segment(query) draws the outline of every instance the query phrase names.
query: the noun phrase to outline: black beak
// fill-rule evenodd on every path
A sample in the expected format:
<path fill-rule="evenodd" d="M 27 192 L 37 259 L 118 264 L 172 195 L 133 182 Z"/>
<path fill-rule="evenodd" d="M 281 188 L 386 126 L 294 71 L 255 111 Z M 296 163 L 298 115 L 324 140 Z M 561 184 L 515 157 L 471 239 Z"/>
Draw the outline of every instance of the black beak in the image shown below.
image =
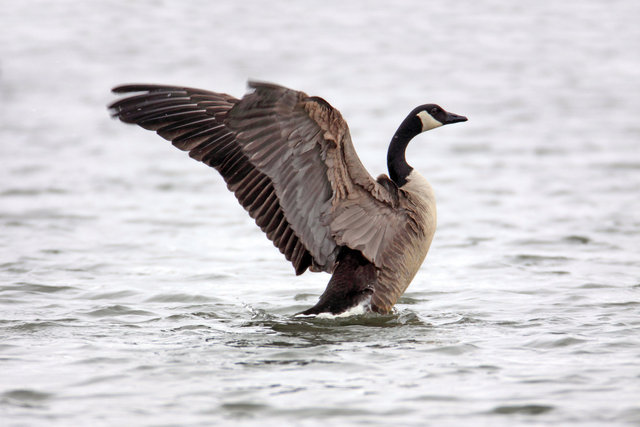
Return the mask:
<path fill-rule="evenodd" d="M 446 116 L 444 124 L 450 124 L 459 122 L 463 122 L 468 120 L 467 117 L 447 112 L 447 116 Z"/>

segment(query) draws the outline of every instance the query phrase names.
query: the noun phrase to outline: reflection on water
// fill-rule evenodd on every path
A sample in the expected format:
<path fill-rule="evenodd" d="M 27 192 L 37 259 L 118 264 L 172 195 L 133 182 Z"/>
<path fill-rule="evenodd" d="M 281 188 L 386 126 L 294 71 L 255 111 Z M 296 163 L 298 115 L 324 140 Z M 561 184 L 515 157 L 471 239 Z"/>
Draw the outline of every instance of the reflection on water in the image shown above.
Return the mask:
<path fill-rule="evenodd" d="M 164 4 L 153 1 L 67 4 L 35 1 L 7 3 L 0 35 L 0 259 L 0 411 L 6 425 L 134 425 L 290 424 L 445 425 L 618 425 L 639 423 L 640 241 L 640 165 L 637 154 L 639 101 L 637 2 L 480 2 L 433 3 L 327 2 L 317 5 L 270 2 Z M 298 277 L 242 210 L 214 171 L 189 159 L 156 136 L 108 119 L 109 87 L 131 81 L 185 84 L 241 95 L 247 78 L 273 81 L 323 96 L 347 118 L 358 153 L 374 176 L 384 171 L 386 144 L 402 117 L 417 104 L 436 102 L 471 119 L 464 126 L 421 134 L 408 149 L 409 162 L 432 182 L 438 201 L 439 226 L 428 260 L 392 314 L 330 318 L 294 316 L 315 303 L 329 277 L 311 273 Z"/>

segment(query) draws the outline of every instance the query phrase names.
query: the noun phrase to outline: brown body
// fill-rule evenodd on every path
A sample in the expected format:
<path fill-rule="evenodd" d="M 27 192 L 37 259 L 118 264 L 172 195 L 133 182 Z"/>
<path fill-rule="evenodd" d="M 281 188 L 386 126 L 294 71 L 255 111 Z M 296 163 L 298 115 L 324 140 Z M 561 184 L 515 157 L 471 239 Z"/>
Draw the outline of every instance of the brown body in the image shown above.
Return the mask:
<path fill-rule="evenodd" d="M 435 200 L 430 185 L 415 170 L 405 175 L 400 186 L 384 174 L 375 181 L 361 163 L 353 147 L 347 125 L 338 112 L 322 99 L 271 84 L 251 83 L 252 91 L 239 100 L 229 95 L 188 88 L 147 85 L 122 86 L 113 90 L 117 93 L 144 92 L 116 102 L 109 107 L 119 119 L 154 131 L 197 160 L 217 169 L 239 201 L 260 227 L 293 265 L 297 275 L 308 269 L 334 274 L 318 304 L 304 313 L 313 314 L 323 312 L 340 313 L 359 303 L 368 303 L 373 311 L 384 313 L 389 311 L 409 285 L 427 254 L 436 226 Z"/>

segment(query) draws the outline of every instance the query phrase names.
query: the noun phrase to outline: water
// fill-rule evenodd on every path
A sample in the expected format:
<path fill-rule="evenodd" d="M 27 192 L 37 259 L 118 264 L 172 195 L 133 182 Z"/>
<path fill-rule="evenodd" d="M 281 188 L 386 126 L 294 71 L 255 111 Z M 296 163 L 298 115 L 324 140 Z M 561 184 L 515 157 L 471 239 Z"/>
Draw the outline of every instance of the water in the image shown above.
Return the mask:
<path fill-rule="evenodd" d="M 346 425 L 628 425 L 640 423 L 640 140 L 639 3 L 632 1 L 462 2 L 326 2 L 310 5 L 299 2 L 99 2 L 41 1 L 3 2 L 0 12 L 0 413 L 3 425 Z M 432 182 L 439 202 L 439 227 L 427 261 L 392 315 L 329 319 L 292 318 L 293 314 L 314 304 L 329 276 L 309 273 L 298 277 L 237 204 L 214 171 L 189 159 L 154 134 L 110 120 L 104 106 L 113 99 L 108 88 L 124 82 L 157 82 L 191 85 L 242 95 L 247 77 L 272 81 L 325 97 L 347 117 L 358 153 L 373 175 L 383 172 L 386 144 L 402 117 L 417 104 L 433 101 L 471 121 L 422 134 L 409 148 L 409 161 Z"/>

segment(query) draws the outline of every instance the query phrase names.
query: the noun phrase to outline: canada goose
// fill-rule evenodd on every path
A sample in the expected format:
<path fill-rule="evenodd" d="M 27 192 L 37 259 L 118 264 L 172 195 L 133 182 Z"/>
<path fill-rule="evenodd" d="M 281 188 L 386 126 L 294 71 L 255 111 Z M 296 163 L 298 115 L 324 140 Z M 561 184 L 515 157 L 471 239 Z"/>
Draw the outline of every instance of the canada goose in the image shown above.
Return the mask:
<path fill-rule="evenodd" d="M 411 111 L 398 128 L 389 145 L 387 159 L 389 177 L 381 174 L 375 181 L 366 170 L 355 152 L 347 125 L 339 112 L 323 99 L 273 84 L 249 82 L 250 91 L 241 100 L 229 95 L 191 88 L 143 84 L 124 85 L 112 89 L 115 94 L 143 93 L 118 100 L 109 106 L 114 117 L 156 132 L 192 157 L 218 170 L 229 188 L 261 229 L 293 265 L 298 276 L 308 269 L 333 274 L 317 305 L 299 314 L 340 313 L 358 305 L 379 313 L 388 313 L 412 280 L 426 256 L 436 228 L 436 206 L 432 189 L 428 182 L 405 161 L 405 150 L 410 140 L 420 133 L 443 125 L 465 121 L 466 117 L 447 112 L 435 104 L 424 104 Z"/>

